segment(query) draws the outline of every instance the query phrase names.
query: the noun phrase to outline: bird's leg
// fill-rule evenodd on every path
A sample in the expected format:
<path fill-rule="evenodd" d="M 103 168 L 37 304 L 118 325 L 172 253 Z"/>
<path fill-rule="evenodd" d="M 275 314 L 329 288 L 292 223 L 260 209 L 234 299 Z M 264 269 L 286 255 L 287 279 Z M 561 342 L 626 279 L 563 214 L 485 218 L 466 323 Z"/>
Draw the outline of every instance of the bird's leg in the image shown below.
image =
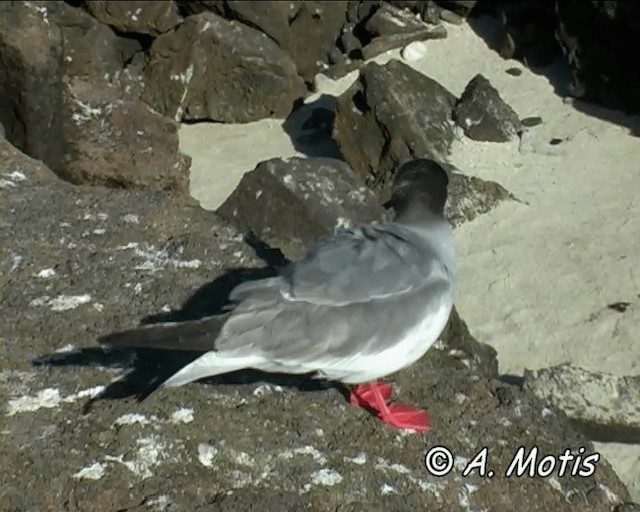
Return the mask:
<path fill-rule="evenodd" d="M 391 385 L 385 382 L 373 382 L 371 383 L 363 384 L 353 387 L 349 394 L 349 402 L 353 405 L 355 405 L 372 410 L 376 412 L 380 410 L 380 403 L 384 404 L 390 400 L 392 391 Z"/>

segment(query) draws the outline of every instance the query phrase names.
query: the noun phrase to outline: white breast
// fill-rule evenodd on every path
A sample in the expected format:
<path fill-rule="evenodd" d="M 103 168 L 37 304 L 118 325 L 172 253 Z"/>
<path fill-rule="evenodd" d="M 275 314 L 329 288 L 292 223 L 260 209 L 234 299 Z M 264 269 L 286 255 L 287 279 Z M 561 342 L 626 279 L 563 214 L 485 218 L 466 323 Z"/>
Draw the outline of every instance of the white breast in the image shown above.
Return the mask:
<path fill-rule="evenodd" d="M 374 354 L 362 354 L 343 360 L 335 367 L 322 371 L 330 378 L 334 378 L 348 384 L 365 383 L 392 374 L 414 363 L 422 357 L 437 340 L 446 325 L 453 305 L 444 300 L 440 308 L 434 316 L 427 316 L 400 340 L 389 340 L 392 344 L 389 348 Z"/>

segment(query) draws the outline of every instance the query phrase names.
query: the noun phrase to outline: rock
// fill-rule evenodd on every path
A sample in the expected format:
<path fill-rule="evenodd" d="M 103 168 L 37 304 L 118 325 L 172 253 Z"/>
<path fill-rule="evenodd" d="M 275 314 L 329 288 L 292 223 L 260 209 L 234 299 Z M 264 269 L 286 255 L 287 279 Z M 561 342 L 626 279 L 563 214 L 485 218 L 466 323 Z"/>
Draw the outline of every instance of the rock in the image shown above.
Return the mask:
<path fill-rule="evenodd" d="M 478 342 L 471 334 L 466 324 L 459 315 L 454 305 L 449 320 L 441 336 L 442 344 L 442 348 L 448 350 L 449 355 L 461 361 L 479 375 L 488 379 L 492 379 L 498 377 L 498 368 L 497 353 L 494 348 L 489 345 Z"/>
<path fill-rule="evenodd" d="M 74 8 L 63 2 L 50 2 L 47 7 L 49 19 L 60 28 L 63 38 L 63 75 L 86 78 L 90 80 L 108 81 L 122 73 L 135 54 L 142 51 L 142 46 L 136 39 L 118 36 L 112 29 L 98 21 L 82 9 Z M 98 2 L 102 4 L 112 4 L 115 2 Z"/>
<path fill-rule="evenodd" d="M 469 16 L 479 0 L 437 0 L 438 5 L 460 16 L 465 17 Z"/>
<path fill-rule="evenodd" d="M 179 12 L 177 4 L 173 1 L 130 1 L 126 2 L 112 1 L 97 1 L 89 0 L 84 3 L 87 10 L 99 21 L 114 28 L 120 32 L 127 33 L 147 34 L 153 36 L 157 36 L 172 29 L 183 21 L 182 17 Z"/>
<path fill-rule="evenodd" d="M 625 503 L 615 508 L 614 512 L 640 512 L 640 504 L 636 503 Z"/>
<path fill-rule="evenodd" d="M 554 367 L 533 371 L 526 371 L 524 385 L 525 389 L 556 408 L 565 412 L 575 425 L 591 439 L 604 442 L 640 443 L 640 376 L 619 377 L 614 375 L 592 372 L 568 365 Z"/>
<path fill-rule="evenodd" d="M 468 137 L 475 140 L 497 142 L 506 142 L 516 137 L 521 128 L 519 117 L 511 107 L 503 101 L 498 92 L 483 75 L 478 74 L 470 81 L 455 108 L 453 116 L 458 125 L 462 127 Z"/>
<path fill-rule="evenodd" d="M 386 188 L 398 163 L 410 158 L 432 158 L 439 161 L 445 161 L 451 143 L 454 137 L 454 126 L 451 120 L 451 114 L 456 98 L 440 84 L 399 61 L 392 60 L 384 66 L 371 62 L 361 69 L 359 79 L 337 99 L 337 107 L 333 135 L 346 161 L 375 192 Z"/>
<path fill-rule="evenodd" d="M 7 192 L 28 180 L 30 184 L 48 184 L 58 181 L 57 176 L 41 161 L 30 157 L 19 150 L 5 139 L 0 137 L 0 157 L 2 172 L 0 175 L 0 189 L 7 189 Z M 4 221 L 0 219 L 0 228 L 5 228 Z"/>
<path fill-rule="evenodd" d="M 179 153 L 176 129 L 172 122 L 152 111 L 137 98 L 141 87 L 139 77 L 124 67 L 141 49 L 139 42 L 121 37 L 80 9 L 73 8 L 65 3 L 46 2 L 41 5 L 32 3 L 16 4 L 18 10 L 11 11 L 16 22 L 5 26 L 20 29 L 22 22 L 29 23 L 30 29 L 10 36 L 14 58 L 0 61 L 15 63 L 3 76 L 11 78 L 11 87 L 20 86 L 20 94 L 9 92 L 7 97 L 16 99 L 9 116 L 3 115 L 7 138 L 31 156 L 43 160 L 60 176 L 77 184 L 86 183 L 113 186 L 150 186 L 187 191 L 189 159 Z M 17 52 L 21 47 L 37 53 Z M 40 45 L 41 40 L 52 46 L 46 49 Z M 37 38 L 32 31 L 39 31 Z M 41 56 L 48 55 L 46 62 Z"/>
<path fill-rule="evenodd" d="M 323 70 L 329 62 L 329 55 L 335 47 L 347 17 L 347 1 L 326 2 L 318 1 L 296 2 L 252 2 L 227 0 L 223 2 L 184 2 L 188 11 L 197 13 L 210 10 L 228 19 L 238 21 L 250 27 L 258 29 L 270 37 L 293 60 L 299 73 L 307 82 L 311 82 L 316 73 Z"/>
<path fill-rule="evenodd" d="M 385 3 L 381 0 L 361 0 L 363 1 L 349 2 L 347 8 L 347 20 L 352 23 L 356 24 L 359 28 L 363 28 L 363 26 L 366 22 L 375 12 L 378 9 Z"/>
<path fill-rule="evenodd" d="M 427 1 L 425 2 L 420 2 L 423 4 L 420 13 L 422 20 L 427 23 L 434 25 L 441 25 L 441 20 L 440 15 L 441 9 L 435 2 L 431 1 Z"/>
<path fill-rule="evenodd" d="M 57 174 L 76 184 L 86 183 L 116 187 L 147 187 L 173 190 L 188 194 L 190 158 L 179 151 L 179 143 L 176 124 L 171 120 L 157 113 L 141 100 L 123 98 L 120 88 L 108 84 L 72 78 L 65 85 L 65 164 Z"/>
<path fill-rule="evenodd" d="M 434 26 L 436 27 L 427 28 L 423 31 L 419 33 L 390 35 L 378 37 L 374 39 L 366 46 L 362 50 L 363 59 L 367 60 L 387 51 L 400 47 L 414 41 L 421 41 L 431 39 L 441 39 L 446 38 L 447 34 L 446 29 L 442 26 Z"/>
<path fill-rule="evenodd" d="M 333 134 L 345 159 L 366 183 L 385 202 L 389 196 L 389 186 L 398 163 L 411 158 L 431 158 L 442 163 L 449 173 L 450 181 L 450 197 L 445 210 L 448 219 L 456 226 L 492 209 L 502 200 L 516 200 L 509 192 L 497 183 L 466 176 L 447 163 L 448 150 L 454 136 L 451 110 L 456 100 L 454 96 L 438 83 L 395 59 L 383 66 L 373 63 L 368 64 L 362 69 L 359 79 L 337 99 L 337 108 Z"/>
<path fill-rule="evenodd" d="M 640 87 L 640 73 L 635 65 L 637 41 L 640 37 L 640 6 L 634 2 L 611 1 L 605 3 L 557 2 L 555 35 L 572 70 L 570 92 L 572 96 L 599 103 L 609 108 L 620 109 L 631 115 L 640 112 L 640 97 L 637 92 Z"/>
<path fill-rule="evenodd" d="M 518 2 L 504 2 L 498 6 L 498 14 L 503 28 L 502 39 L 498 45 L 500 55 L 506 59 L 520 59 L 527 67 L 537 67 L 549 65 L 560 56 L 560 48 L 554 36 L 556 25 L 554 12 L 556 1 L 523 0 Z"/>
<path fill-rule="evenodd" d="M 363 26 L 372 37 L 385 36 L 419 32 L 426 29 L 422 22 L 412 13 L 393 6 L 386 3 L 383 3 L 368 20 Z"/>
<path fill-rule="evenodd" d="M 438 39 L 445 38 L 447 34 L 445 28 L 441 26 L 431 27 L 426 26 L 411 13 L 396 8 L 387 4 L 382 4 L 366 23 L 364 27 L 373 39 L 362 49 L 363 58 L 367 60 L 391 49 L 403 46 L 411 42 L 429 39 Z"/>
<path fill-rule="evenodd" d="M 63 150 L 58 138 L 51 135 L 62 133 L 62 35 L 60 29 L 49 20 L 47 2 L 21 2 L 15 3 L 1 2 L 0 8 L 0 122 L 4 128 L 6 138 L 17 147 L 32 157 L 41 160 L 51 167 L 59 168 L 63 160 Z"/>
<path fill-rule="evenodd" d="M 191 159 L 179 152 L 177 130 L 173 122 L 150 109 L 139 97 L 144 85 L 141 76 L 141 62 L 135 59 L 136 55 L 142 56 L 141 45 L 136 40 L 118 36 L 108 27 L 100 23 L 82 10 L 60 3 L 50 10 L 50 19 L 61 27 L 64 41 L 64 63 L 62 129 L 59 142 L 64 151 L 64 162 L 55 169 L 61 177 L 76 184 L 88 184 L 118 187 L 141 187 L 164 188 L 188 193 L 188 173 Z"/>
<path fill-rule="evenodd" d="M 383 220 L 384 210 L 375 196 L 343 161 L 330 158 L 295 158 L 286 159 L 276 158 L 261 163 L 253 170 L 245 174 L 240 183 L 228 199 L 218 208 L 217 213 L 244 232 L 251 231 L 271 246 L 280 247 L 286 256 L 299 255 L 302 248 L 331 232 L 339 225 L 351 225 Z"/>
<path fill-rule="evenodd" d="M 318 131 L 329 134 L 331 133 L 335 118 L 335 111 L 328 108 L 320 107 L 312 110 L 309 117 L 302 125 L 302 129 Z"/>
<path fill-rule="evenodd" d="M 541 125 L 543 122 L 542 118 L 538 116 L 531 116 L 521 119 L 520 121 L 523 128 L 533 128 L 533 127 Z"/>
<path fill-rule="evenodd" d="M 200 298 L 201 315 L 219 309 L 225 295 L 241 276 L 264 275 L 260 261 L 236 232 L 213 213 L 160 192 L 75 187 L 63 182 L 37 184 L 28 177 L 9 189 L 0 189 L 0 216 L 6 223 L 0 230 L 0 316 L 13 320 L 3 328 L 3 368 L 0 379 L 3 439 L 0 456 L 13 470 L 3 476 L 3 504 L 11 510 L 92 509 L 130 509 L 167 504 L 176 510 L 215 509 L 222 502 L 224 509 L 278 511 L 285 507 L 319 512 L 339 509 L 347 502 L 351 510 L 447 510 L 490 509 L 495 512 L 518 510 L 607 511 L 629 500 L 628 494 L 605 460 L 598 461 L 596 473 L 586 477 L 564 475 L 559 486 L 538 478 L 505 478 L 504 473 L 520 449 L 555 455 L 583 446 L 589 455 L 594 447 L 559 414 L 543 415 L 544 404 L 532 394 L 495 381 L 495 354 L 477 344 L 457 321 L 419 363 L 393 377 L 397 399 L 430 409 L 433 429 L 425 436 L 398 434 L 361 409 L 349 406 L 339 392 L 297 380 L 245 373 L 173 389 L 159 389 L 142 401 L 113 400 L 95 402 L 87 415 L 82 413 L 83 403 L 112 381 L 117 368 L 127 369 L 121 394 L 131 394 L 185 360 L 186 354 L 106 352 L 95 349 L 95 336 L 136 325 L 139 318 L 164 309 L 175 310 Z M 425 457 L 435 445 L 451 450 L 454 469 L 438 478 L 425 469 Z M 460 473 L 485 445 L 494 479 Z M 50 368 L 31 366 L 30 359 L 55 362 Z"/>
<path fill-rule="evenodd" d="M 303 82 L 297 75 L 294 63 L 277 45 L 263 33 L 234 21 L 228 21 L 210 12 L 190 16 L 174 31 L 160 36 L 154 40 L 150 50 L 149 64 L 146 69 L 146 84 L 143 97 L 152 107 L 163 114 L 176 120 L 210 120 L 222 122 L 248 122 L 269 117 L 285 117 L 291 111 L 294 101 L 302 96 L 305 90 Z"/>
<path fill-rule="evenodd" d="M 445 216 L 454 227 L 458 226 L 490 211 L 504 200 L 517 200 L 509 191 L 496 182 L 484 180 L 474 176 L 468 176 L 458 170 L 450 169 L 449 198 L 445 206 Z"/>
<path fill-rule="evenodd" d="M 344 54 L 350 57 L 361 56 L 362 43 L 358 37 L 354 33 L 355 24 L 351 23 L 346 23 L 342 30 L 338 43 Z"/>
<path fill-rule="evenodd" d="M 283 17 L 282 30 L 277 32 L 264 30 L 265 20 L 278 19 L 279 2 L 269 2 L 263 7 L 261 2 L 227 1 L 228 8 L 242 20 L 250 22 L 251 26 L 258 27 L 279 43 L 280 47 L 292 58 L 300 75 L 308 82 L 312 81 L 314 75 L 325 68 L 330 52 L 335 46 L 346 20 L 347 1 L 325 2 L 319 1 L 297 2 L 283 2 L 284 6 L 292 3 L 293 7 L 286 7 L 289 13 Z M 267 11 L 261 16 L 252 15 L 257 11 Z"/>
<path fill-rule="evenodd" d="M 455 13 L 446 9 L 442 9 L 440 12 L 440 19 L 448 23 L 458 25 L 462 24 L 464 20 L 462 17 Z"/>

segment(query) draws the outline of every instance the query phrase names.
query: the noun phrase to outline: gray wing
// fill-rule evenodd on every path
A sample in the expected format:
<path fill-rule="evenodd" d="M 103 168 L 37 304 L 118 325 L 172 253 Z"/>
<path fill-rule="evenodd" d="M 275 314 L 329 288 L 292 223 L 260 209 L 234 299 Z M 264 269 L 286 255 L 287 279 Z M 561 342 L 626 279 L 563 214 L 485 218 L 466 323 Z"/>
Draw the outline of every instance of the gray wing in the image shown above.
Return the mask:
<path fill-rule="evenodd" d="M 315 244 L 301 261 L 290 264 L 281 277 L 240 284 L 229 297 L 238 302 L 217 343 L 219 351 L 259 351 L 275 363 L 281 361 L 285 370 L 290 364 L 320 361 L 324 358 L 347 357 L 356 350 L 375 350 L 376 346 L 388 344 L 391 338 L 397 337 L 406 326 L 418 321 L 430 307 L 437 308 L 446 300 L 451 288 L 450 272 L 427 246 L 417 243 L 410 233 L 394 225 L 379 225 L 345 230 Z"/>
<path fill-rule="evenodd" d="M 409 293 L 424 277 L 426 259 L 422 249 L 415 244 L 410 232 L 396 225 L 387 224 L 366 226 L 359 228 L 341 230 L 333 237 L 323 240 L 312 246 L 304 258 L 285 270 L 285 294 L 290 301 L 303 301 L 318 305 L 328 305 L 337 306 L 393 297 L 397 294 Z"/>

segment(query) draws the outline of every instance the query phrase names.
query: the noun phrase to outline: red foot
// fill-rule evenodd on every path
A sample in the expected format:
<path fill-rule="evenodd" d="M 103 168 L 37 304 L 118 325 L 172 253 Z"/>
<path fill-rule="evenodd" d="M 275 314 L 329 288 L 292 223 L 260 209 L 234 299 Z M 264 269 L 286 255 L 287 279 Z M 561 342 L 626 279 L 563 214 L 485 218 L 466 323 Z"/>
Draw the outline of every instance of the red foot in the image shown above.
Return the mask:
<path fill-rule="evenodd" d="M 430 430 L 430 420 L 427 412 L 410 406 L 396 403 L 390 403 L 392 388 L 390 384 L 383 382 L 374 382 L 357 386 L 351 389 L 349 400 L 351 404 L 366 408 L 377 413 L 377 417 L 384 422 L 396 428 L 416 431 L 421 432 L 426 432 Z"/>
<path fill-rule="evenodd" d="M 381 406 L 388 402 L 391 398 L 392 388 L 390 384 L 383 382 L 374 382 L 356 386 L 351 389 L 349 400 L 350 404 L 370 409 L 375 411 L 379 411 Z"/>
<path fill-rule="evenodd" d="M 412 430 L 420 432 L 428 432 L 431 428 L 429 416 L 427 412 L 410 406 L 396 403 L 392 403 L 380 410 L 378 416 L 383 422 L 400 429 Z"/>

